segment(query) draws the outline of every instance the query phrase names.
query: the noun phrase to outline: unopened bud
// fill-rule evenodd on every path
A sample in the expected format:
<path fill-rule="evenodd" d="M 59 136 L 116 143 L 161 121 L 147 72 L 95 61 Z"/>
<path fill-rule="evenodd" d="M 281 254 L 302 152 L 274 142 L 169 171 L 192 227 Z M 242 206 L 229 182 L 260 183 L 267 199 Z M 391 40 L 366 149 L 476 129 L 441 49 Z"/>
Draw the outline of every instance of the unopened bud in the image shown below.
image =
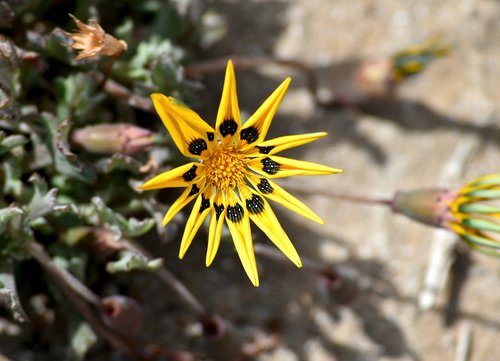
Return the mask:
<path fill-rule="evenodd" d="M 134 154 L 146 150 L 157 142 L 157 136 L 149 130 L 130 124 L 120 123 L 114 124 L 104 124 L 87 127 L 75 130 L 72 135 L 72 142 L 91 152 L 97 153 L 110 154 L 118 153 L 127 154 Z"/>
<path fill-rule="evenodd" d="M 114 330 L 125 336 L 132 336 L 138 332 L 142 326 L 143 320 L 143 314 L 142 309 L 138 302 L 131 298 L 120 295 L 114 295 L 104 298 L 102 301 L 102 318 L 107 325 Z"/>
<path fill-rule="evenodd" d="M 450 202 L 456 198 L 456 193 L 447 189 L 429 189 L 425 190 L 419 190 L 407 192 L 398 192 L 394 198 L 392 208 L 394 212 L 403 214 L 415 220 L 431 226 L 441 227 L 445 227 L 448 221 L 450 221 L 452 216 L 449 209 Z"/>
<path fill-rule="evenodd" d="M 391 95 L 398 84 L 412 76 L 421 73 L 429 65 L 439 58 L 448 54 L 451 49 L 450 45 L 441 43 L 439 37 L 433 37 L 422 43 L 407 48 L 388 56 L 371 59 L 362 62 L 356 70 L 354 74 L 354 82 L 356 86 L 356 90 L 360 92 L 359 96 L 363 95 L 366 97 L 383 97 Z"/>
<path fill-rule="evenodd" d="M 203 315 L 199 318 L 203 328 L 203 333 L 208 339 L 213 340 L 217 340 L 221 338 L 225 334 L 226 330 L 226 322 L 220 316 L 216 315 Z"/>
<path fill-rule="evenodd" d="M 361 92 L 364 96 L 373 97 L 381 97 L 386 96 L 392 93 L 395 84 L 392 80 L 392 59 L 385 57 L 387 58 L 370 59 L 362 62 L 355 72 L 354 75 L 354 80 L 357 90 Z"/>

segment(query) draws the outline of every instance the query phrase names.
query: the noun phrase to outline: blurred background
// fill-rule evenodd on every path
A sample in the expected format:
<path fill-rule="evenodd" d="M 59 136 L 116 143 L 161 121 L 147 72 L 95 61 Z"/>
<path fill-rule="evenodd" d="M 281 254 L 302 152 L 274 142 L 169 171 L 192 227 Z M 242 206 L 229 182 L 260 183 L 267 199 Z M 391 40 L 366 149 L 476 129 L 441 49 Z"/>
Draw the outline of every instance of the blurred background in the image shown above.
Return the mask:
<path fill-rule="evenodd" d="M 407 2 L 394 0 L 186 1 L 6 1 L 0 1 L 3 97 L 0 125 L 4 137 L 19 136 L 25 140 L 2 153 L 3 208 L 19 206 L 24 231 L 2 219 L 2 256 L 16 282 L 20 302 L 30 321 L 17 322 L 6 307 L 0 310 L 0 360 L 232 360 L 289 361 L 423 360 L 498 361 L 500 328 L 500 265 L 497 259 L 472 252 L 447 230 L 430 228 L 393 213 L 388 207 L 339 199 L 338 194 L 390 199 L 396 192 L 431 187 L 458 188 L 480 175 L 498 172 L 500 163 L 500 61 L 500 2 L 492 0 L 456 0 Z M 207 227 L 198 234 L 183 262 L 176 258 L 186 216 L 181 214 L 165 230 L 156 225 L 180 190 L 140 195 L 133 188 L 159 171 L 184 163 L 147 99 L 153 91 L 180 97 L 212 125 L 215 121 L 226 62 L 231 57 L 235 64 L 239 102 L 244 119 L 250 116 L 287 75 L 294 78 L 267 137 L 324 131 L 330 135 L 306 146 L 288 151 L 286 155 L 344 169 L 341 175 L 286 179 L 278 183 L 309 205 L 326 223 L 318 225 L 278 206 L 273 208 L 300 255 L 318 267 L 301 269 L 266 254 L 266 250 L 257 253 L 261 285 L 256 289 L 248 282 L 229 238 L 224 242 L 212 267 L 205 268 Z M 98 298 L 121 294 L 138 301 L 144 322 L 131 339 L 148 345 L 140 356 L 125 352 L 92 328 L 80 328 L 86 319 L 42 269 L 47 266 L 25 249 L 11 251 L 17 241 L 42 244 L 50 257 L 77 276 Z M 94 124 L 131 123 L 160 136 L 134 153 L 123 148 L 93 151 L 93 144 L 77 142 L 71 134 Z M 128 43 L 127 52 L 75 62 L 76 51 L 63 44 L 77 28 L 68 12 L 85 22 L 95 18 L 104 31 Z M 157 277 L 159 266 L 151 263 L 157 258 L 201 302 L 206 313 L 222 316 L 224 326 L 201 317 L 163 276 Z M 45 210 L 33 218 L 35 194 L 50 198 Z M 399 78 L 394 70 L 407 70 L 404 54 L 423 66 Z M 75 206 L 62 216 L 53 216 L 55 204 Z M 266 236 L 255 232 L 255 243 L 270 244 Z M 126 238 L 135 240 L 131 248 L 114 245 Z M 104 246 L 99 232 L 112 232 Z M 42 148 L 49 150 L 45 158 L 36 156 Z M 137 253 L 137 243 L 148 250 Z"/>

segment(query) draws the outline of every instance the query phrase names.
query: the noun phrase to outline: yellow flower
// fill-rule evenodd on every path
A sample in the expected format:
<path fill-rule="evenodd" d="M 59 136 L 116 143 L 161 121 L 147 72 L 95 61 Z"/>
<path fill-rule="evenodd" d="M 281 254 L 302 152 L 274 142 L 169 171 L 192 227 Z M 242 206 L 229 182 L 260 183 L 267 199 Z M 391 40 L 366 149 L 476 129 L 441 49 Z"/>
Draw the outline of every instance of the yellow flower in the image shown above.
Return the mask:
<path fill-rule="evenodd" d="M 475 179 L 459 190 L 455 199 L 450 204 L 450 210 L 453 218 L 449 223 L 449 227 L 456 233 L 472 248 L 489 255 L 500 256 L 500 173 L 488 175 Z"/>
<path fill-rule="evenodd" d="M 94 20 L 91 21 L 90 26 L 83 23 L 77 18 L 70 14 L 70 16 L 76 24 L 79 30 L 79 32 L 73 34 L 69 33 L 64 33 L 72 39 L 72 44 L 62 44 L 81 51 L 75 58 L 75 60 L 79 60 L 93 58 L 101 55 L 113 57 L 117 57 L 127 50 L 127 43 L 122 40 L 118 40 L 104 31 L 98 23 Z"/>
<path fill-rule="evenodd" d="M 204 220 L 210 213 L 208 245 L 206 259 L 207 267 L 212 263 L 219 246 L 223 223 L 227 224 L 237 252 L 247 275 L 256 287 L 259 283 L 250 227 L 251 219 L 291 261 L 301 268 L 301 260 L 290 240 L 279 223 L 266 198 L 279 203 L 303 216 L 319 223 L 324 222 L 305 205 L 269 179 L 298 175 L 319 175 L 337 173 L 341 170 L 313 163 L 277 156 L 278 152 L 314 141 L 326 135 L 324 132 L 280 137 L 265 141 L 268 129 L 290 83 L 290 77 L 285 80 L 242 126 L 236 91 L 236 82 L 232 62 L 229 61 L 226 71 L 222 97 L 216 120 L 215 129 L 202 120 L 198 115 L 176 99 L 159 94 L 152 94 L 152 100 L 155 108 L 178 148 L 187 157 L 198 158 L 200 162 L 191 162 L 156 176 L 142 185 L 139 189 L 146 190 L 174 187 L 185 187 L 184 192 L 170 207 L 163 221 L 164 226 L 187 204 L 195 200 L 194 206 L 188 219 L 182 239 L 178 257 L 182 259 Z"/>

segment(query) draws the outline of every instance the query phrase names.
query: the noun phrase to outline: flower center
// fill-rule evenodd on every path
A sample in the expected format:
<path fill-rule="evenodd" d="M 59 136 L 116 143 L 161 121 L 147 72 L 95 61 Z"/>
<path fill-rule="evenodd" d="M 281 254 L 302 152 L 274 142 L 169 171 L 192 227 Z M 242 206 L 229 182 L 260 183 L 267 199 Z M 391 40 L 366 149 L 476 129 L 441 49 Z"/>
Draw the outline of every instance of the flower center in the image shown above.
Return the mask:
<path fill-rule="evenodd" d="M 206 167 L 206 175 L 208 179 L 217 189 L 222 191 L 233 188 L 240 183 L 244 183 L 244 177 L 247 170 L 244 160 L 244 154 L 239 151 L 232 144 L 228 146 L 219 146 L 204 163 Z"/>

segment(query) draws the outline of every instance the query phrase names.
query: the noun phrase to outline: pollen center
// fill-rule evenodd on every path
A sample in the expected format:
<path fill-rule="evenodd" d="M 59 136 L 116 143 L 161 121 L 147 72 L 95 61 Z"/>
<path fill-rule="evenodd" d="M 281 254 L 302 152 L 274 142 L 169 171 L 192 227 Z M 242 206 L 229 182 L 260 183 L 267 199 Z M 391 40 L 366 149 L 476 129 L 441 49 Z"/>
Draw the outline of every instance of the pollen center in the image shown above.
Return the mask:
<path fill-rule="evenodd" d="M 244 183 L 244 177 L 247 170 L 244 160 L 244 154 L 234 148 L 234 144 L 227 146 L 221 146 L 214 150 L 212 154 L 204 163 L 206 167 L 206 174 L 208 181 L 212 183 L 217 189 L 223 191 L 227 189 L 233 188 L 240 183 Z"/>

